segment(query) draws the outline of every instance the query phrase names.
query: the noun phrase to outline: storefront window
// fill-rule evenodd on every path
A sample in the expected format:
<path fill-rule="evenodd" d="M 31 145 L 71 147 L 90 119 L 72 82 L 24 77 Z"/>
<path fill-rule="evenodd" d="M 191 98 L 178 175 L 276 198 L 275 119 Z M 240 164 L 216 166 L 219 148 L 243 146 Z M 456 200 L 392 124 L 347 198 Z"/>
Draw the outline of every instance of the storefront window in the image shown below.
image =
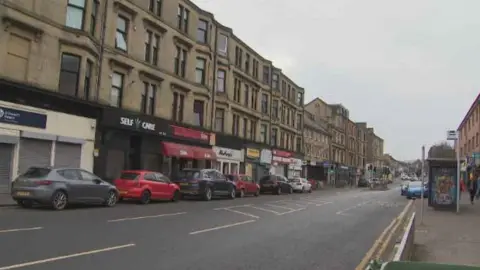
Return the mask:
<path fill-rule="evenodd" d="M 230 164 L 226 162 L 224 163 L 223 164 L 223 168 L 222 170 L 223 174 L 229 174 L 229 166 Z"/>
<path fill-rule="evenodd" d="M 232 163 L 231 166 L 231 174 L 236 174 L 240 173 L 238 171 L 238 164 L 236 163 Z"/>

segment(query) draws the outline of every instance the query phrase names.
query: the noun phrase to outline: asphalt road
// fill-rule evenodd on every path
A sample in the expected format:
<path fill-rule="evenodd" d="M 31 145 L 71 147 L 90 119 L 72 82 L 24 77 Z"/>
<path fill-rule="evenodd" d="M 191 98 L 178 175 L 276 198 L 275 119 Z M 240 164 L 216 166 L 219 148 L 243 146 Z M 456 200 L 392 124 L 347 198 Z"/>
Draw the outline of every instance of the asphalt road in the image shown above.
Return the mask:
<path fill-rule="evenodd" d="M 337 269 L 346 270 L 354 269 L 384 229 L 403 209 L 408 200 L 400 196 L 399 187 L 386 191 L 352 190 L 339 192 L 335 191 L 318 191 L 310 194 L 268 195 L 231 200 L 197 201 L 184 201 L 176 203 L 154 203 L 146 206 L 129 203 L 122 203 L 113 208 L 76 208 L 58 212 L 41 209 L 0 208 L 0 270 L 14 269 L 37 270 L 132 269 L 191 270 L 282 269 L 289 270 Z"/>

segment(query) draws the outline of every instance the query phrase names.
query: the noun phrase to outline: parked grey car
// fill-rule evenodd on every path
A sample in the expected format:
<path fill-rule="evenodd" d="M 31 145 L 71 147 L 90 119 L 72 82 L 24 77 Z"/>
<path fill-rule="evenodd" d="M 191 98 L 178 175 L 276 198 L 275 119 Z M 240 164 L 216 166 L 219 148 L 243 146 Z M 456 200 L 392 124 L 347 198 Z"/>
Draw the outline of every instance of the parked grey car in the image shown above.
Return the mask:
<path fill-rule="evenodd" d="M 102 204 L 106 206 L 111 207 L 115 205 L 118 199 L 118 192 L 115 186 L 102 180 L 97 176 L 85 170 L 77 168 L 61 168 L 39 167 L 32 167 L 12 182 L 11 195 L 14 200 L 21 206 L 27 208 L 31 207 L 35 204 L 46 205 L 50 205 L 56 210 L 62 210 L 69 204 Z"/>

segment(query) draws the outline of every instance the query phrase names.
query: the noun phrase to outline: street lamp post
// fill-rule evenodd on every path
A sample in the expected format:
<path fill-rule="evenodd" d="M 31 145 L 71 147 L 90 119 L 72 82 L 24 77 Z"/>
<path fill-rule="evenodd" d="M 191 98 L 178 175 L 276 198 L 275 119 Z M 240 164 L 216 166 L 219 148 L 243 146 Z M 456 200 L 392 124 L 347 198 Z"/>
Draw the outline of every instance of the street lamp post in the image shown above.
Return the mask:
<path fill-rule="evenodd" d="M 456 147 L 455 148 L 456 154 L 457 168 L 456 177 L 457 175 L 456 188 L 456 212 L 459 213 L 460 211 L 460 145 L 458 132 L 455 130 L 451 130 L 447 131 L 447 140 L 455 141 L 454 142 Z"/>

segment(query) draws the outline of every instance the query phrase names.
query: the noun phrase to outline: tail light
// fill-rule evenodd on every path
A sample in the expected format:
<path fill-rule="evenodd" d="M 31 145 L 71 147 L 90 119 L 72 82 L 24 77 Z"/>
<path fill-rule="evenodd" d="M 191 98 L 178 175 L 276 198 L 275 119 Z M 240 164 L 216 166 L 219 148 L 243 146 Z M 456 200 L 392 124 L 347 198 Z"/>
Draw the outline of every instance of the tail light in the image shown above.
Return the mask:
<path fill-rule="evenodd" d="M 44 186 L 52 184 L 52 181 L 48 180 L 43 180 L 35 182 L 35 184 L 40 186 Z"/>

